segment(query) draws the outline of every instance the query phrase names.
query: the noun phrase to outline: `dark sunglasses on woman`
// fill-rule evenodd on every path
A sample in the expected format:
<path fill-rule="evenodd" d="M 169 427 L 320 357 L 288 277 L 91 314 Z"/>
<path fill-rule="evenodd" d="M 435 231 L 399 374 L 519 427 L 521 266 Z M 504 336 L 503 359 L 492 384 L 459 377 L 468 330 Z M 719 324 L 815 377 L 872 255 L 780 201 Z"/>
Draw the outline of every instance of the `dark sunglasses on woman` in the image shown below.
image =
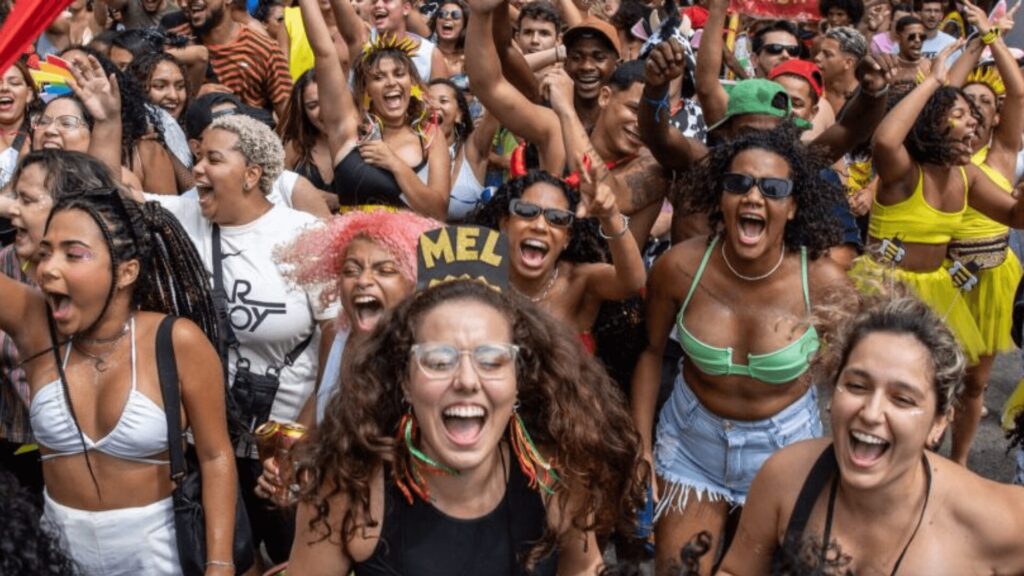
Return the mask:
<path fill-rule="evenodd" d="M 724 191 L 735 194 L 744 195 L 748 193 L 752 186 L 757 185 L 763 196 L 773 199 L 781 199 L 791 195 L 793 187 L 793 182 L 787 179 L 767 177 L 757 178 L 745 174 L 735 173 L 725 173 L 722 178 L 722 184 Z"/>
<path fill-rule="evenodd" d="M 551 208 L 542 208 L 534 204 L 526 202 L 520 199 L 511 199 L 509 206 L 509 210 L 511 214 L 528 220 L 532 220 L 543 214 L 544 218 L 550 225 L 563 228 L 569 228 L 573 223 L 575 217 L 573 213 L 566 210 Z"/>

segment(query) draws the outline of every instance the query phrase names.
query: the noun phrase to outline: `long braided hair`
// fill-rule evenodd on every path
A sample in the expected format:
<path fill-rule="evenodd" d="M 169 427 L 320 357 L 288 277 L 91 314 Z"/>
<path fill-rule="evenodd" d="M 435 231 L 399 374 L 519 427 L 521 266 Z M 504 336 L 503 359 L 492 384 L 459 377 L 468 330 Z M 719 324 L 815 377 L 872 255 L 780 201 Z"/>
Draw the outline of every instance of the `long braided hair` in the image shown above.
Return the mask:
<path fill-rule="evenodd" d="M 99 228 L 110 253 L 111 286 L 97 321 L 81 332 L 86 333 L 93 329 L 105 316 L 115 293 L 117 269 L 123 264 L 136 259 L 139 264 L 139 274 L 132 291 L 131 305 L 133 309 L 157 312 L 186 318 L 196 323 L 214 345 L 219 341 L 218 326 L 208 274 L 199 255 L 187 234 L 174 216 L 154 202 L 140 204 L 123 197 L 118 188 L 103 188 L 65 194 L 57 200 L 46 222 L 47 232 L 55 215 L 62 212 L 77 210 L 86 213 Z M 98 495 L 102 497 L 89 457 L 87 447 L 70 398 L 67 379 L 60 356 L 52 316 L 48 320 L 54 342 L 53 351 L 64 397 L 79 435 L 87 465 Z"/>

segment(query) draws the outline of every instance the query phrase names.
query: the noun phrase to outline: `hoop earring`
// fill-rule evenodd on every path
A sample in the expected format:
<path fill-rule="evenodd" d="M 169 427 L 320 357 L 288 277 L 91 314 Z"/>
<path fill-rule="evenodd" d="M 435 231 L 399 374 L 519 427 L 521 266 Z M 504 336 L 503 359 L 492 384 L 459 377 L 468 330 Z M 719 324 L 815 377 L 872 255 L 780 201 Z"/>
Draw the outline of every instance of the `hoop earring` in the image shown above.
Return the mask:
<path fill-rule="evenodd" d="M 397 440 L 404 443 L 408 453 L 408 457 L 398 459 L 393 470 L 394 480 L 410 505 L 413 504 L 413 492 L 425 502 L 430 502 L 429 489 L 425 480 L 424 473 L 439 475 L 442 474 L 452 476 L 459 475 L 458 471 L 436 461 L 415 447 L 415 441 L 417 427 L 415 418 L 411 407 L 404 413 L 399 423 L 397 435 Z"/>
<path fill-rule="evenodd" d="M 520 404 L 517 400 L 513 407 L 513 416 L 510 425 L 511 443 L 523 472 L 528 477 L 530 487 L 535 489 L 539 487 L 548 494 L 554 494 L 553 484 L 562 481 L 552 466 L 538 451 L 523 422 L 518 410 Z"/>

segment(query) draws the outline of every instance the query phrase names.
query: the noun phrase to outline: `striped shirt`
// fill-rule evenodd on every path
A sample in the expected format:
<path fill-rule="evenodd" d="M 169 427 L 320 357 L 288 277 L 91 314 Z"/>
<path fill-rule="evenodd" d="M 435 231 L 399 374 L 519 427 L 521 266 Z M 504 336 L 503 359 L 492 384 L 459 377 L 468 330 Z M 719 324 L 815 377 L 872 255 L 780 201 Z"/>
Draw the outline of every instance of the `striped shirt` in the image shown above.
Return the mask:
<path fill-rule="evenodd" d="M 13 339 L 7 334 L 0 330 L 0 439 L 15 443 L 29 443 L 32 439 L 29 417 L 29 386 L 24 369 L 19 366 L 18 352 Z M 0 273 L 24 284 L 34 285 L 29 277 L 22 272 L 19 261 L 11 245 L 0 250 Z"/>
<path fill-rule="evenodd" d="M 283 105 L 289 98 L 292 87 L 292 83 L 287 62 L 275 41 L 245 27 L 240 27 L 240 32 L 232 43 L 220 46 L 208 45 L 210 63 L 220 83 L 231 89 L 247 105 L 272 110 L 277 105 Z"/>

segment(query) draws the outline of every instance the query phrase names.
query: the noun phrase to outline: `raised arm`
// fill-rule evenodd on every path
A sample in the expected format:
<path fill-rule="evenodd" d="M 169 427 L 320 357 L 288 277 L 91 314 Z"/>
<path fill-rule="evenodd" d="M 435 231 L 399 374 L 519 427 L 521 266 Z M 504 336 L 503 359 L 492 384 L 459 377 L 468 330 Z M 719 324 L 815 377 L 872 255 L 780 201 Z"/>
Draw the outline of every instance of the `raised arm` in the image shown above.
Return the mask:
<path fill-rule="evenodd" d="M 638 121 L 640 136 L 658 162 L 667 169 L 674 170 L 688 169 L 707 154 L 707 149 L 702 143 L 687 137 L 669 123 L 671 108 L 669 101 L 669 85 L 672 80 L 681 76 L 685 68 L 685 56 L 683 48 L 674 39 L 659 45 L 651 53 L 645 66 L 645 84 L 638 113 Z"/>
<path fill-rule="evenodd" d="M 351 91 L 344 76 L 338 56 L 328 28 L 316 0 L 300 0 L 304 25 L 309 42 L 315 57 L 315 72 L 320 98 L 320 115 L 326 131 L 333 164 L 337 165 L 357 144 L 359 118 Z M 332 4 L 345 4 L 361 27 L 348 0 L 332 0 Z M 335 7 L 335 15 L 339 14 L 340 7 Z"/>
<path fill-rule="evenodd" d="M 971 207 L 1000 223 L 1013 228 L 1024 228 L 1024 198 L 1014 198 L 999 187 L 986 176 L 975 165 L 969 164 L 965 168 L 968 174 L 969 184 L 968 202 Z"/>
<path fill-rule="evenodd" d="M 340 33 L 349 50 L 350 59 L 358 57 L 369 38 L 369 29 L 358 15 L 349 0 L 330 0 L 333 15 Z M 303 7 L 304 21 L 308 36 L 309 34 L 309 25 L 305 15 L 307 9 Z M 317 12 L 321 14 L 322 20 L 322 13 L 317 7 Z"/>
<path fill-rule="evenodd" d="M 581 203 L 576 215 L 583 217 L 593 217 L 598 219 L 600 233 L 607 239 L 612 259 L 612 265 L 604 264 L 585 265 L 588 273 L 585 295 L 606 300 L 621 300 L 638 294 L 643 287 L 646 280 L 646 269 L 637 242 L 633 235 L 629 233 L 628 220 L 618 209 L 615 195 L 607 183 L 595 180 L 596 172 L 592 169 L 586 172 L 580 186 Z"/>
<path fill-rule="evenodd" d="M 721 83 L 720 76 L 724 46 L 723 35 L 727 14 L 728 0 L 710 0 L 708 7 L 709 12 L 702 36 L 700 49 L 697 54 L 695 76 L 696 95 L 700 104 L 706 123 L 710 126 L 725 116 L 729 97 Z"/>
<path fill-rule="evenodd" d="M 911 191 L 918 175 L 912 170 L 914 163 L 904 145 L 904 141 L 917 118 L 931 97 L 947 80 L 946 62 L 950 54 L 961 46 L 962 41 L 949 45 L 935 58 L 930 75 L 906 96 L 885 116 L 883 121 L 876 130 L 872 140 L 872 155 L 875 168 L 880 178 L 878 195 L 883 198 L 883 203 L 892 203 L 902 200 L 910 189 Z"/>
<path fill-rule="evenodd" d="M 987 163 L 996 168 L 1012 182 L 1015 175 L 1017 155 L 1021 148 L 1024 125 L 1024 76 L 1002 38 L 1002 34 L 1010 30 L 1000 28 L 1000 35 L 989 45 L 998 71 L 1005 87 L 1005 98 L 998 111 L 999 123 L 994 130 Z M 978 18 L 977 27 L 982 36 L 991 29 L 1004 23 L 998 23 L 992 27 L 986 27 L 987 19 L 979 8 L 968 3 L 972 9 L 981 12 L 979 16 L 970 16 L 971 23 Z M 1006 16 L 1006 26 L 1012 27 L 1014 21 L 1013 16 L 1021 5 L 1018 1 Z"/>
<path fill-rule="evenodd" d="M 824 131 L 813 140 L 814 144 L 826 150 L 829 160 L 834 162 L 839 160 L 846 154 L 870 138 L 879 124 L 885 116 L 887 95 L 890 83 L 895 76 L 898 65 L 895 55 L 868 55 L 858 63 L 857 74 L 860 84 L 859 90 L 844 108 L 838 121 Z"/>
<path fill-rule="evenodd" d="M 542 168 L 552 174 L 561 174 L 564 167 L 565 153 L 557 118 L 551 110 L 534 104 L 508 82 L 502 74 L 500 62 L 494 42 L 492 31 L 494 0 L 476 0 L 470 4 L 472 11 L 467 30 L 467 45 L 473 47 L 473 58 L 466 58 L 466 68 L 476 96 L 504 127 L 538 146 L 540 151 Z"/>
<path fill-rule="evenodd" d="M 89 55 L 87 67 L 71 66 L 72 77 L 69 81 L 70 86 L 83 105 L 93 117 L 95 121 L 90 140 L 89 154 L 104 163 L 116 181 L 121 182 L 122 152 L 121 146 L 122 138 L 121 103 L 119 86 L 115 74 L 107 76 L 96 58 Z"/>
<path fill-rule="evenodd" d="M 509 4 L 505 3 L 497 7 L 492 13 L 492 30 L 495 45 L 501 65 L 502 75 L 531 102 L 538 102 L 539 90 L 538 83 L 532 66 L 513 41 L 513 27 L 510 16 L 511 8 Z"/>

